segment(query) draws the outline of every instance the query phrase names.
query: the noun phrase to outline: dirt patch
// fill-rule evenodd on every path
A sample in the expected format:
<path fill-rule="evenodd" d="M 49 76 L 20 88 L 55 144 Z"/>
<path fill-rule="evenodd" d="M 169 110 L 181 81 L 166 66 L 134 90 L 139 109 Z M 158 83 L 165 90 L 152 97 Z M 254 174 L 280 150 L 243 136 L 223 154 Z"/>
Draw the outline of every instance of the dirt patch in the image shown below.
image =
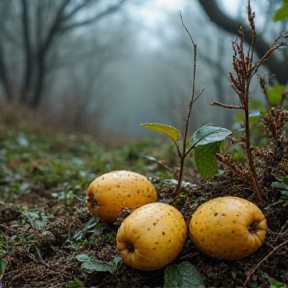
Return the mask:
<path fill-rule="evenodd" d="M 1 219 L 0 232 L 5 241 L 1 248 L 7 252 L 4 256 L 6 267 L 2 282 L 5 287 L 116 287 L 163 287 L 165 268 L 152 272 L 141 272 L 122 264 L 112 273 L 105 271 L 89 272 L 81 267 L 81 262 L 77 260 L 77 255 L 84 254 L 94 259 L 105 262 L 112 261 L 118 254 L 115 246 L 117 226 L 108 225 L 91 217 L 85 208 L 84 195 L 69 205 L 65 201 L 53 198 L 49 193 L 34 192 L 20 196 L 15 200 L 15 204 L 1 202 Z M 249 273 L 257 267 L 247 282 L 247 287 L 255 287 L 255 283 L 260 287 L 269 287 L 268 276 L 284 283 L 288 283 L 287 273 L 288 261 L 286 256 L 288 252 L 288 244 L 275 249 L 280 245 L 288 241 L 287 224 L 287 209 L 280 204 L 272 204 L 262 208 L 269 225 L 269 229 L 265 244 L 255 253 L 249 257 L 240 260 L 228 261 L 213 259 L 202 254 L 188 238 L 182 253 L 175 259 L 176 264 L 187 260 L 196 267 L 204 281 L 206 287 L 243 287 Z M 251 192 L 245 183 L 225 176 L 216 178 L 209 182 L 200 181 L 195 184 L 185 183 L 177 203 L 185 218 L 188 222 L 191 215 L 200 204 L 210 199 L 220 196 L 233 195 L 251 199 Z M 163 184 L 154 179 L 154 183 L 160 196 L 160 201 L 167 202 L 174 188 L 173 184 Z"/>

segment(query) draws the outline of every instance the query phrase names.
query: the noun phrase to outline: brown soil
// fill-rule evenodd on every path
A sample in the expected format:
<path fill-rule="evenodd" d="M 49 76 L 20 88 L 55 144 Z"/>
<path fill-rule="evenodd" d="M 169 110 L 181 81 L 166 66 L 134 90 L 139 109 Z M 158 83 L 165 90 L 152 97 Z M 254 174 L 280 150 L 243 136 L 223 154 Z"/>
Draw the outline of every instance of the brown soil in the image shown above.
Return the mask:
<path fill-rule="evenodd" d="M 7 241 L 5 245 L 11 245 L 13 239 L 22 238 L 23 242 L 17 240 L 17 246 L 5 256 L 7 264 L 2 281 L 2 287 L 39 287 L 43 288 L 48 287 L 158 287 L 164 287 L 164 268 L 158 271 L 150 272 L 143 272 L 135 270 L 123 264 L 112 274 L 108 272 L 97 272 L 89 273 L 81 268 L 81 263 L 75 257 L 80 254 L 86 254 L 96 259 L 104 261 L 110 261 L 118 255 L 115 247 L 117 226 L 110 226 L 102 222 L 97 223 L 97 229 L 92 229 L 84 232 L 84 228 L 91 219 L 84 202 L 85 191 L 83 196 L 74 200 L 73 205 L 66 206 L 63 201 L 52 197 L 51 192 L 40 188 L 28 194 L 21 194 L 11 203 L 0 202 L 0 234 L 5 236 Z M 262 208 L 269 226 L 265 244 L 255 254 L 240 260 L 229 261 L 214 259 L 204 255 L 188 240 L 182 252 L 176 259 L 175 264 L 188 261 L 196 267 L 203 279 L 206 287 L 243 287 L 246 280 L 246 287 L 270 287 L 266 275 L 284 283 L 288 284 L 288 257 L 287 208 L 275 202 Z M 245 182 L 228 176 L 214 177 L 213 181 L 208 181 L 199 180 L 197 184 L 186 183 L 177 201 L 177 205 L 188 222 L 194 210 L 202 203 L 217 196 L 234 195 L 253 200 L 253 193 Z M 23 205 L 49 216 L 45 225 L 37 228 L 23 223 L 24 219 L 19 211 Z M 161 201 L 169 202 L 174 186 L 168 183 L 164 185 L 159 183 L 157 179 L 153 179 Z M 85 286 L 76 286 L 77 279 L 83 282 Z M 82 236 L 79 235 L 78 231 L 82 231 Z M 120 218 L 118 224 L 122 222 Z"/>

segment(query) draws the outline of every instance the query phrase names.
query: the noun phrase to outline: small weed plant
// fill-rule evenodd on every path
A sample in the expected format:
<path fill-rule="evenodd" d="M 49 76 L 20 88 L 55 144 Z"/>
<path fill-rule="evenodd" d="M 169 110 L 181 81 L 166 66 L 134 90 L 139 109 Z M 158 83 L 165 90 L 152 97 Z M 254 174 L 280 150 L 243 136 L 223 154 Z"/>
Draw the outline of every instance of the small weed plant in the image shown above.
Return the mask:
<path fill-rule="evenodd" d="M 217 161 L 230 168 L 231 172 L 250 184 L 259 202 L 265 202 L 261 192 L 261 188 L 259 183 L 260 177 L 257 173 L 258 167 L 255 166 L 255 158 L 263 166 L 263 161 L 267 160 L 267 151 L 273 154 L 273 162 L 268 165 L 275 167 L 275 162 L 279 163 L 281 157 L 280 153 L 284 148 L 283 144 L 287 142 L 284 138 L 283 124 L 287 126 L 287 112 L 282 109 L 285 97 L 287 96 L 287 89 L 279 89 L 279 85 L 274 88 L 267 89 L 264 77 L 258 74 L 259 81 L 267 102 L 267 107 L 262 105 L 259 114 L 261 119 L 256 120 L 262 124 L 261 129 L 264 127 L 265 132 L 269 138 L 270 147 L 264 152 L 260 149 L 254 149 L 251 145 L 251 118 L 250 84 L 252 79 L 257 73 L 258 69 L 269 57 L 273 52 L 279 48 L 288 46 L 288 34 L 280 35 L 271 47 L 260 60 L 254 63 L 255 45 L 257 36 L 254 21 L 255 13 L 251 11 L 250 1 L 248 1 L 248 18 L 250 27 L 252 31 L 252 37 L 249 50 L 245 45 L 245 37 L 243 28 L 239 27 L 239 37 L 233 41 L 234 54 L 232 59 L 234 72 L 229 74 L 232 88 L 234 89 L 240 101 L 240 105 L 231 105 L 213 101 L 211 104 L 215 106 L 219 106 L 226 109 L 233 109 L 242 110 L 244 115 L 241 130 L 243 131 L 237 145 L 239 145 L 245 152 L 248 165 L 248 169 L 243 169 L 243 167 L 233 161 L 228 153 L 220 153 L 220 145 L 227 137 L 231 137 L 232 132 L 225 128 L 217 127 L 210 125 L 204 125 L 193 134 L 192 139 L 192 143 L 188 141 L 188 132 L 190 119 L 192 115 L 192 109 L 195 102 L 203 93 L 204 87 L 197 95 L 195 91 L 197 60 L 197 47 L 180 14 L 181 21 L 192 43 L 194 52 L 194 63 L 192 81 L 192 93 L 185 122 L 185 129 L 183 139 L 177 128 L 162 124 L 154 123 L 146 123 L 141 126 L 164 133 L 172 138 L 177 150 L 180 161 L 180 165 L 178 177 L 178 183 L 175 189 L 175 197 L 180 193 L 182 184 L 184 164 L 187 156 L 194 150 L 195 162 L 199 173 L 205 178 L 213 177 L 218 171 Z M 231 138 L 232 142 L 237 140 Z M 279 91 L 282 93 L 279 98 Z M 277 101 L 278 106 L 275 105 Z"/>

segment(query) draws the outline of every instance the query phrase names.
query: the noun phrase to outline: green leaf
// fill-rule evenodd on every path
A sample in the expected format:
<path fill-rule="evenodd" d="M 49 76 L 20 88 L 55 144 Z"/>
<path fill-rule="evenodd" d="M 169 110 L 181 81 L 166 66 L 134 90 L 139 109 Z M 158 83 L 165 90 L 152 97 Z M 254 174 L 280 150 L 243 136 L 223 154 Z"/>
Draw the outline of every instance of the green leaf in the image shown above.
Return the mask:
<path fill-rule="evenodd" d="M 83 229 L 79 231 L 76 232 L 73 237 L 76 241 L 80 241 L 83 240 L 87 232 L 88 233 L 89 231 L 93 231 L 93 233 L 99 235 L 102 233 L 103 227 L 102 228 L 99 224 L 100 219 L 95 217 L 92 217 L 87 223 Z"/>
<path fill-rule="evenodd" d="M 265 105 L 261 104 L 263 103 L 257 100 L 251 100 L 249 103 L 249 109 L 253 111 L 254 110 L 256 110 L 262 112 L 266 112 L 266 108 Z"/>
<path fill-rule="evenodd" d="M 68 282 L 67 284 L 67 288 L 80 288 L 84 287 L 85 283 L 82 281 L 76 278 L 73 280 Z"/>
<path fill-rule="evenodd" d="M 224 128 L 212 126 L 210 125 L 204 125 L 193 134 L 192 139 L 193 145 L 197 146 L 210 144 L 211 143 L 223 141 L 225 139 L 232 133 L 230 130 Z"/>
<path fill-rule="evenodd" d="M 284 4 L 280 9 L 278 9 L 274 15 L 273 20 L 273 21 L 277 22 L 275 21 L 280 21 L 285 19 L 288 18 L 288 4 L 286 0 Z"/>
<path fill-rule="evenodd" d="M 197 146 L 193 149 L 195 149 L 195 160 L 198 172 L 199 172 L 201 176 L 205 178 L 209 178 L 216 174 L 218 171 L 217 160 L 216 162 L 215 154 L 220 152 L 220 143 L 222 142 L 216 142 L 205 145 Z"/>
<path fill-rule="evenodd" d="M 77 255 L 76 258 L 78 261 L 83 262 L 81 266 L 82 269 L 88 270 L 89 273 L 95 272 L 95 271 L 99 272 L 103 272 L 107 271 L 113 274 L 116 271 L 118 263 L 122 260 L 121 259 L 120 257 L 117 257 L 113 260 L 109 262 L 105 262 L 100 260 L 94 259 L 90 257 L 86 254 L 79 254 L 81 255 Z"/>
<path fill-rule="evenodd" d="M 231 145 L 226 149 L 226 153 L 229 153 L 231 156 L 233 161 L 238 162 L 242 162 L 245 158 L 246 154 L 243 148 L 239 143 L 236 143 Z"/>
<path fill-rule="evenodd" d="M 149 129 L 152 130 L 156 131 L 161 132 L 169 136 L 174 140 L 172 141 L 178 141 L 181 135 L 179 130 L 171 126 L 163 124 L 155 123 L 143 123 L 145 124 L 141 124 L 141 126 Z"/>
<path fill-rule="evenodd" d="M 3 278 L 6 266 L 6 262 L 2 261 L 0 263 L 0 280 Z"/>
<path fill-rule="evenodd" d="M 23 223 L 26 224 L 27 221 L 32 227 L 36 229 L 40 229 L 44 227 L 47 224 L 48 220 L 47 216 L 39 210 L 40 211 L 36 211 L 30 210 L 26 207 L 22 207 L 20 210 L 21 215 L 23 219 Z"/>
<path fill-rule="evenodd" d="M 220 152 L 220 143 L 229 136 L 232 132 L 229 130 L 224 128 L 208 125 L 204 125 L 193 134 L 192 139 L 195 151 L 195 160 L 197 167 L 199 173 L 205 178 L 209 178 L 216 174 L 218 170 L 215 154 Z"/>
<path fill-rule="evenodd" d="M 288 185 L 282 182 L 272 182 L 271 186 L 274 188 L 281 190 L 283 190 L 288 191 Z"/>
<path fill-rule="evenodd" d="M 266 277 L 270 285 L 271 285 L 270 288 L 287 288 L 286 284 L 283 283 L 278 281 L 271 277 L 267 275 L 266 276 Z"/>
<path fill-rule="evenodd" d="M 276 84 L 273 88 L 267 89 L 268 96 L 269 102 L 273 105 L 278 105 L 280 102 L 282 98 L 282 93 L 283 89 L 282 85 L 278 84 Z"/>
<path fill-rule="evenodd" d="M 173 264 L 166 267 L 165 272 L 164 278 L 165 284 L 165 288 L 205 288 L 203 284 L 203 281 L 199 273 L 195 267 L 188 262 L 184 262 L 178 265 Z"/>
<path fill-rule="evenodd" d="M 249 102 L 249 123 L 252 124 L 256 123 L 259 119 L 263 118 L 267 113 L 266 108 L 261 102 L 256 100 L 253 100 Z M 245 114 L 246 113 L 242 112 L 233 117 L 235 122 L 244 123 L 245 119 Z"/>
<path fill-rule="evenodd" d="M 173 264 L 172 265 L 168 265 L 165 269 L 165 274 L 164 276 L 165 286 L 163 287 L 168 288 L 177 288 L 178 286 L 178 282 L 180 275 L 180 273 L 177 267 L 177 265 Z"/>

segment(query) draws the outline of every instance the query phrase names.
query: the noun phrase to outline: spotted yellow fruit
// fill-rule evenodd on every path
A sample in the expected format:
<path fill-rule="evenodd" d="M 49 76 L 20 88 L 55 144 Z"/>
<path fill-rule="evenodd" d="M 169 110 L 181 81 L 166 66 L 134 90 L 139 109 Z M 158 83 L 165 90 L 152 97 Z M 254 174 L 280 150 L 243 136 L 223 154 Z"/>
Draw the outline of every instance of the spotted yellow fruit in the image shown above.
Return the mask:
<path fill-rule="evenodd" d="M 157 193 L 152 183 L 147 178 L 140 174 L 134 172 L 123 170 L 118 171 L 113 171 L 102 175 L 95 179 L 90 185 L 87 192 L 86 205 L 91 214 L 100 218 L 107 223 L 114 223 L 122 209 L 130 209 L 137 208 L 143 205 L 157 201 Z"/>
<path fill-rule="evenodd" d="M 130 266 L 139 270 L 148 271 L 156 270 L 165 266 L 175 259 L 181 251 L 187 237 L 187 227 L 184 219 L 181 213 L 177 209 L 170 205 L 158 202 L 145 205 L 132 212 L 122 223 L 117 234 L 117 248 L 123 261 Z"/>
<path fill-rule="evenodd" d="M 189 224 L 189 230 L 190 236 L 195 245 L 204 253 L 212 257 L 223 259 L 236 259 L 243 258 L 253 253 L 263 244 L 267 230 L 267 225 L 266 218 L 258 207 L 248 200 L 237 197 L 227 196 L 229 197 L 221 197 L 213 199 L 201 205 L 193 214 Z"/>

